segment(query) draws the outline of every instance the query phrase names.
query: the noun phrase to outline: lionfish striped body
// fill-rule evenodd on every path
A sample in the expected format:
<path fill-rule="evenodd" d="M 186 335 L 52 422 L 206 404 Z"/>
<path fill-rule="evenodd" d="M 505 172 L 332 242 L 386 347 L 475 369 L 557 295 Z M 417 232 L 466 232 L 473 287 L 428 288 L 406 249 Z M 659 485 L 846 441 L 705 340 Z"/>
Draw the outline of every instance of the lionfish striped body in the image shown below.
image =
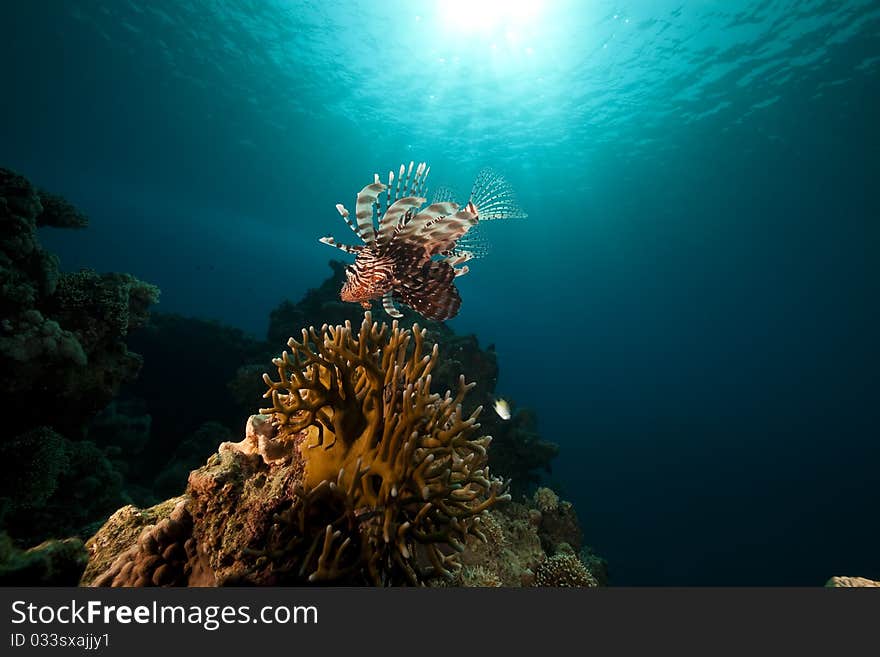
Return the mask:
<path fill-rule="evenodd" d="M 341 203 L 335 207 L 363 244 L 352 246 L 337 243 L 330 235 L 319 240 L 355 256 L 355 262 L 346 269 L 347 279 L 339 295 L 343 301 L 360 303 L 365 308 L 370 308 L 372 300 L 381 298 L 384 310 L 393 317 L 401 317 L 394 302 L 405 304 L 428 319 L 443 320 L 456 316 L 461 304 L 461 297 L 454 283 L 455 278 L 468 272 L 467 260 L 482 254 L 466 240 L 466 234 L 482 220 L 527 216 L 518 207 L 510 187 L 503 178 L 485 169 L 478 177 L 469 201 L 463 208 L 450 200 L 448 192 L 440 190 L 432 203 L 426 206 L 425 185 L 430 168 L 420 162 L 413 172 L 414 163 L 410 162 L 408 169 L 402 164 L 395 183 L 395 172 L 389 172 L 387 184 L 380 182 L 378 175 L 357 194 L 355 221 L 351 221 L 349 212 Z"/>

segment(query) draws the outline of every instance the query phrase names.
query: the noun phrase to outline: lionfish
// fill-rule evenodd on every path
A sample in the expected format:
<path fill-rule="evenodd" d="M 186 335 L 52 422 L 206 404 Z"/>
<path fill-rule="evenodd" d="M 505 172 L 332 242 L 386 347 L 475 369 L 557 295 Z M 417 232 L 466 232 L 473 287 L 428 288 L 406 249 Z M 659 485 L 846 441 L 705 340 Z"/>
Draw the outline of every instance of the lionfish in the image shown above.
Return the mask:
<path fill-rule="evenodd" d="M 386 185 L 374 173 L 374 182 L 364 187 L 357 196 L 354 222 L 349 212 L 341 203 L 335 207 L 347 224 L 363 243 L 353 246 L 337 243 L 332 236 L 320 237 L 321 242 L 355 255 L 355 262 L 346 267 L 346 280 L 340 292 L 342 301 L 359 303 L 368 310 L 373 299 L 381 299 L 384 310 L 392 317 L 402 317 L 394 302 L 408 306 L 426 318 L 441 321 L 454 317 L 459 311 L 461 298 L 453 279 L 469 272 L 467 261 L 484 254 L 483 241 L 475 229 L 477 222 L 527 216 L 519 207 L 512 189 L 505 179 L 490 169 L 483 169 L 476 178 L 468 201 L 463 208 L 451 200 L 453 196 L 447 188 L 440 188 L 426 207 L 426 182 L 430 169 L 424 162 L 415 166 L 411 161 L 408 168 L 402 164 L 397 176 L 390 170 Z"/>

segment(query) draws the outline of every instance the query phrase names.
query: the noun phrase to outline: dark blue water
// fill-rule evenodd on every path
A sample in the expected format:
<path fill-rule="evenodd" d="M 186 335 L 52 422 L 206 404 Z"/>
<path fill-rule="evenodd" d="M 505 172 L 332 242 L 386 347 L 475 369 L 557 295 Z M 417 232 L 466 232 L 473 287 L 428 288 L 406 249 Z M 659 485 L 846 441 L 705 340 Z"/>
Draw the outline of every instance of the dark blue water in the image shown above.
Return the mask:
<path fill-rule="evenodd" d="M 433 180 L 465 190 L 482 165 L 502 170 L 518 190 L 529 219 L 486 226 L 494 251 L 460 281 L 464 305 L 452 326 L 497 346 L 502 371 L 498 391 L 538 410 L 541 434 L 563 446 L 552 476 L 583 517 L 588 542 L 609 560 L 613 584 L 819 584 L 834 573 L 880 578 L 880 346 L 880 202 L 876 191 L 880 165 L 880 5 L 871 1 L 563 2 L 300 2 L 289 0 L 35 2 L 0 4 L 0 162 L 78 204 L 93 220 L 85 232 L 47 232 L 42 238 L 68 268 L 128 271 L 163 288 L 159 309 L 218 319 L 262 336 L 271 307 L 322 282 L 334 253 L 316 239 L 329 232 L 344 236 L 334 203 L 353 204 L 354 195 L 373 175 L 413 159 L 431 163 Z"/>

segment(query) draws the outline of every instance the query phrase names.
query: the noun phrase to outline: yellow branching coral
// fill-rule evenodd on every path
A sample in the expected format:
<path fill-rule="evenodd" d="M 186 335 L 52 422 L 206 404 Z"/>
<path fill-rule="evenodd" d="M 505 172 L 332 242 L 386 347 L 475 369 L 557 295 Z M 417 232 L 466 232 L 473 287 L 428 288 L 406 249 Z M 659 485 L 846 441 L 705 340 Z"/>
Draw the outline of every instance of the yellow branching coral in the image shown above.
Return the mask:
<path fill-rule="evenodd" d="M 461 376 L 457 392 L 431 393 L 431 372 L 438 360 L 438 348 L 425 354 L 424 331 L 415 325 L 412 331 L 373 322 L 368 311 L 358 332 L 350 325 L 303 330 L 301 341 L 289 339 L 290 350 L 274 361 L 279 380 L 264 375 L 272 405 L 260 412 L 272 415 L 280 439 L 299 444 L 305 467 L 298 499 L 280 520 L 276 545 L 307 540 L 307 556 L 302 567 L 311 569 L 310 581 L 341 579 L 359 573 L 374 584 L 420 583 L 432 575 L 449 576 L 469 534 L 480 536 L 480 514 L 504 498 L 502 481 L 490 477 L 486 462 L 490 436 L 477 436 L 479 408 L 468 418 L 462 415 L 462 402 L 470 387 Z M 334 517 L 317 533 L 308 529 L 315 519 Z"/>

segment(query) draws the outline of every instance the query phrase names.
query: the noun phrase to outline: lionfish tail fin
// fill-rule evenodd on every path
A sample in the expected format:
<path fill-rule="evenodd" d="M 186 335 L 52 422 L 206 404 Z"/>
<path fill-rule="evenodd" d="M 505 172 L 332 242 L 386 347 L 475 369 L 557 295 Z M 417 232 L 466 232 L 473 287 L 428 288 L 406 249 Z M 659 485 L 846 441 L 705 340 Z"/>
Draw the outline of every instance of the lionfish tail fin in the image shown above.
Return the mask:
<path fill-rule="evenodd" d="M 426 263 L 420 272 L 399 289 L 394 291 L 394 297 L 428 319 L 442 321 L 454 317 L 459 311 L 461 304 L 461 297 L 453 282 L 458 270 L 444 260 L 434 260 Z"/>
<path fill-rule="evenodd" d="M 513 188 L 504 177 L 490 168 L 484 168 L 478 174 L 473 186 L 468 207 L 472 204 L 480 221 L 484 221 L 500 219 L 523 218 L 528 216 L 519 205 Z"/>

